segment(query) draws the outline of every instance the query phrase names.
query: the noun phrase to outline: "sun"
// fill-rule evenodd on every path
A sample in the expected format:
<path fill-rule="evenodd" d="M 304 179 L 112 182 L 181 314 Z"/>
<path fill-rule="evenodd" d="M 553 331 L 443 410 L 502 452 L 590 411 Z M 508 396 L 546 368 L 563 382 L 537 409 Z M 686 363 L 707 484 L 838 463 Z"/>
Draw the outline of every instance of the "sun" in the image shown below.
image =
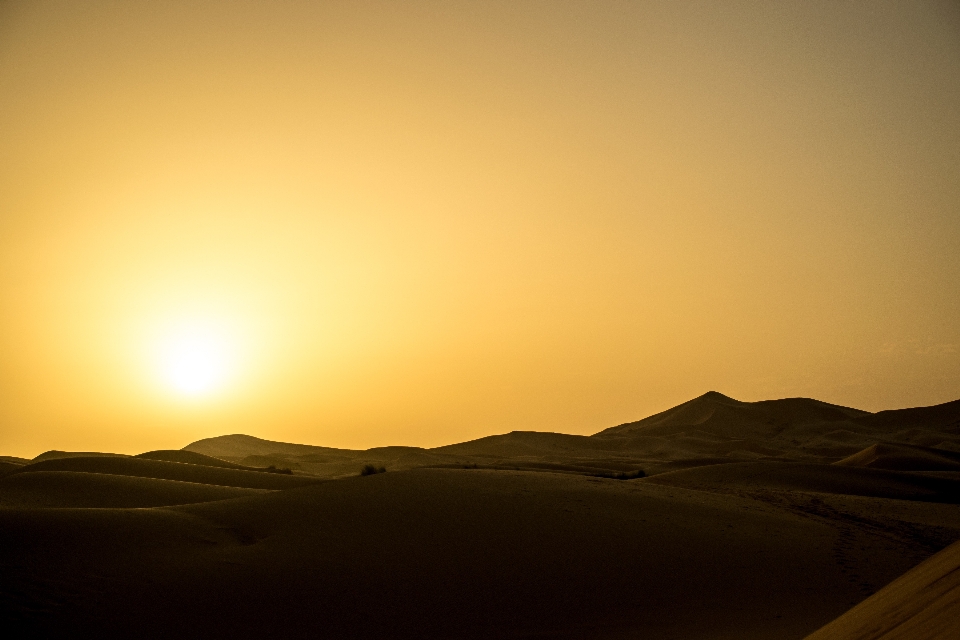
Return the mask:
<path fill-rule="evenodd" d="M 208 321 L 193 320 L 181 322 L 168 328 L 157 343 L 156 362 L 161 379 L 167 388 L 180 397 L 195 399 L 209 397 L 221 391 L 232 376 L 235 363 L 235 349 L 229 333 L 224 326 Z"/>

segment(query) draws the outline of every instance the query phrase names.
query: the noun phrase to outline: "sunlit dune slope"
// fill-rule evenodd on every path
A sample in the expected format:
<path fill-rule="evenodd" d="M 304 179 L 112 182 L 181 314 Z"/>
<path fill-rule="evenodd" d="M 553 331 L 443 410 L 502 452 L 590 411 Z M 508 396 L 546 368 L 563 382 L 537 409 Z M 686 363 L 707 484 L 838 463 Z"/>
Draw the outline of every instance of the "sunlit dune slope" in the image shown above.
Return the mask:
<path fill-rule="evenodd" d="M 49 460 L 24 466 L 16 470 L 12 475 L 27 474 L 40 471 L 62 471 L 91 473 L 148 478 L 205 484 L 256 489 L 281 489 L 297 487 L 316 482 L 313 478 L 205 466 L 127 457 L 75 457 Z"/>
<path fill-rule="evenodd" d="M 83 508 L 139 508 L 174 505 L 227 499 L 260 494 L 263 490 L 193 483 L 142 477 L 62 471 L 38 471 L 29 473 L 19 473 L 0 479 L 0 507 Z"/>
<path fill-rule="evenodd" d="M 960 481 L 880 469 L 797 463 L 753 462 L 706 466 L 661 474 L 641 481 L 651 483 L 696 489 L 773 489 L 787 491 L 800 491 L 878 497 L 903 500 L 914 500 L 960 504 Z"/>
<path fill-rule="evenodd" d="M 928 559 L 846 613 L 809 636 L 805 640 L 954 640 L 960 637 L 960 541 Z"/>
<path fill-rule="evenodd" d="M 960 452 L 917 446 L 879 443 L 833 464 L 844 466 L 865 467 L 879 469 L 921 471 L 960 471 Z"/>
<path fill-rule="evenodd" d="M 102 638 L 136 637 L 284 638 L 602 638 L 719 639 L 802 638 L 915 564 L 915 544 L 871 531 L 856 532 L 855 545 L 837 545 L 850 538 L 847 524 L 795 513 L 761 501 L 640 482 L 624 482 L 564 474 L 454 469 L 424 469 L 348 479 L 245 498 L 162 509 L 128 510 L 0 510 L 0 590 L 18 595 L 0 601 L 8 628 L 25 628 L 45 635 L 95 633 Z"/>

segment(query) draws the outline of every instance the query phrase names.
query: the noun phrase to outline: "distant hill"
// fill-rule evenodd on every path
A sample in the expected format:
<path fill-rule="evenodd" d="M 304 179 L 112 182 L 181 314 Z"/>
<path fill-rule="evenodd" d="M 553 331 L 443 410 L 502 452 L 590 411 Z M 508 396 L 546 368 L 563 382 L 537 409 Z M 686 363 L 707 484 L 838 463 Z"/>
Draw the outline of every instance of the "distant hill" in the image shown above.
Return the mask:
<path fill-rule="evenodd" d="M 188 445 L 183 449 L 213 457 L 233 459 L 254 455 L 265 455 L 280 454 L 297 456 L 338 454 L 344 450 L 318 446 L 286 443 L 266 440 L 243 434 L 234 434 L 203 439 Z"/>
<path fill-rule="evenodd" d="M 28 462 L 39 462 L 47 460 L 81 457 L 129 457 L 123 454 L 100 452 L 74 452 L 55 450 L 51 450 L 40 454 Z"/>
<path fill-rule="evenodd" d="M 519 431 L 428 449 L 413 447 L 380 447 L 363 451 L 277 442 L 239 434 L 204 439 L 187 445 L 184 450 L 252 467 L 276 465 L 326 477 L 354 475 L 365 464 L 381 465 L 396 471 L 420 467 L 471 466 L 490 468 L 544 470 L 605 475 L 642 469 L 649 474 L 712 464 L 766 460 L 824 464 L 837 462 L 875 445 L 930 448 L 923 463 L 914 449 L 915 468 L 901 460 L 901 470 L 948 470 L 955 467 L 931 462 L 939 451 L 960 452 L 960 401 L 935 406 L 873 413 L 801 397 L 745 403 L 714 391 L 644 419 L 611 427 L 591 436 Z"/>
<path fill-rule="evenodd" d="M 600 437 L 626 434 L 665 435 L 683 432 L 695 428 L 700 431 L 723 437 L 742 437 L 748 433 L 768 436 L 779 433 L 786 428 L 813 425 L 823 425 L 850 422 L 872 414 L 867 412 L 804 398 L 793 398 L 755 402 L 741 402 L 717 392 L 711 391 L 699 397 L 660 413 L 641 420 L 612 427 L 595 435 Z"/>
<path fill-rule="evenodd" d="M 599 439 L 620 441 L 625 448 L 654 450 L 674 459 L 722 456 L 744 460 L 767 458 L 815 462 L 834 462 L 881 442 L 960 451 L 960 400 L 936 406 L 873 413 L 804 398 L 793 398 L 755 402 L 741 402 L 714 391 L 645 419 L 612 427 L 591 437 Z"/>
<path fill-rule="evenodd" d="M 231 469 L 235 469 L 249 471 L 260 471 L 261 469 L 237 464 L 202 454 L 191 451 L 183 450 L 156 450 L 139 454 L 133 457 L 144 459 L 163 461 Z"/>

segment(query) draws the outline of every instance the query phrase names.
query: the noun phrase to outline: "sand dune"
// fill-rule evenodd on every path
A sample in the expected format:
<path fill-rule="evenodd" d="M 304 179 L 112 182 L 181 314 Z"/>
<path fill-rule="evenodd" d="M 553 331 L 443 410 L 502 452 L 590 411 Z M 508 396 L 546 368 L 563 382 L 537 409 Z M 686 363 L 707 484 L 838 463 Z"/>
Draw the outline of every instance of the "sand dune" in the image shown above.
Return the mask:
<path fill-rule="evenodd" d="M 600 433 L 607 435 L 620 435 L 644 431 L 651 435 L 662 435 L 694 425 L 699 425 L 701 431 L 723 435 L 742 437 L 745 430 L 767 432 L 788 426 L 848 422 L 871 414 L 863 411 L 803 398 L 795 398 L 751 403 L 738 401 L 717 392 L 709 392 L 700 397 L 639 421 L 612 427 Z M 731 428 L 735 430 L 735 434 L 723 433 Z"/>
<path fill-rule="evenodd" d="M 847 534 L 843 524 L 807 517 L 752 499 L 716 495 L 659 485 L 556 474 L 462 470 L 419 470 L 350 479 L 235 500 L 149 510 L 0 510 L 0 559 L 9 569 L 0 579 L 5 590 L 15 581 L 24 595 L 4 603 L 6 619 L 47 634 L 96 632 L 99 637 L 138 637 L 511 638 L 534 637 L 575 638 L 802 638 L 917 562 L 914 546 L 871 531 L 859 532 L 843 556 L 836 552 Z"/>
<path fill-rule="evenodd" d="M 236 434 L 203 439 L 188 445 L 185 449 L 213 457 L 234 458 L 240 458 L 252 455 L 289 454 L 297 456 L 306 455 L 315 455 L 329 453 L 338 454 L 341 450 L 317 446 L 295 444 L 265 440 L 242 434 Z"/>
<path fill-rule="evenodd" d="M 881 443 L 868 448 L 833 464 L 845 466 L 853 466 L 883 469 L 909 471 L 960 471 L 960 452 L 949 451 L 927 447 Z"/>
<path fill-rule="evenodd" d="M 960 637 L 960 541 L 925 561 L 840 617 L 809 636 L 805 640 L 953 640 Z"/>
<path fill-rule="evenodd" d="M 50 460 L 79 457 L 130 457 L 124 454 L 104 452 L 74 452 L 55 450 L 50 450 L 39 455 L 28 462 L 40 462 Z"/>
<path fill-rule="evenodd" d="M 609 428 L 591 437 L 599 439 L 618 439 L 635 449 L 662 447 L 661 457 L 689 457 L 723 454 L 731 458 L 775 457 L 814 462 L 834 462 L 880 442 L 918 445 L 960 451 L 960 401 L 929 407 L 880 412 L 876 414 L 802 398 L 765 401 L 750 403 L 737 401 L 715 392 L 710 393 L 661 413 L 639 421 Z"/>
<path fill-rule="evenodd" d="M 287 489 L 317 482 L 318 480 L 311 478 L 241 470 L 126 457 L 73 457 L 47 460 L 21 467 L 11 475 L 25 474 L 41 471 L 68 471 L 149 478 L 233 487 L 257 489 Z"/>
<path fill-rule="evenodd" d="M 240 435 L 205 439 L 177 451 L 154 451 L 130 457 L 49 452 L 28 465 L 11 459 L 0 474 L 0 620 L 16 637 L 197 638 L 656 638 L 666 640 L 801 640 L 960 537 L 960 474 L 955 469 L 960 404 L 875 414 L 799 398 L 748 404 L 717 394 L 708 394 L 666 412 L 590 436 L 515 432 L 432 449 L 390 446 L 360 451 L 273 442 Z M 937 612 L 910 595 L 911 620 Z M 646 479 L 620 480 L 600 478 L 641 469 L 652 475 Z M 388 467 L 389 473 L 359 477 L 366 463 Z M 296 476 L 266 472 L 270 464 L 296 469 Z"/>
<path fill-rule="evenodd" d="M 696 489 L 709 488 L 774 489 L 778 490 L 815 492 L 960 504 L 960 481 L 929 476 L 878 469 L 797 463 L 752 462 L 707 466 L 661 474 L 642 481 L 651 483 Z"/>
<path fill-rule="evenodd" d="M 22 464 L 0 461 L 0 478 L 8 474 L 18 470 L 23 466 Z"/>
<path fill-rule="evenodd" d="M 195 465 L 252 471 L 260 471 L 263 469 L 238 464 L 186 450 L 156 450 L 139 454 L 133 457 L 138 458 Z"/>
<path fill-rule="evenodd" d="M 0 479 L 0 508 L 20 507 L 65 508 L 139 508 L 174 505 L 227 499 L 260 494 L 263 490 L 241 488 L 139 477 L 63 471 L 40 471 L 16 474 Z"/>

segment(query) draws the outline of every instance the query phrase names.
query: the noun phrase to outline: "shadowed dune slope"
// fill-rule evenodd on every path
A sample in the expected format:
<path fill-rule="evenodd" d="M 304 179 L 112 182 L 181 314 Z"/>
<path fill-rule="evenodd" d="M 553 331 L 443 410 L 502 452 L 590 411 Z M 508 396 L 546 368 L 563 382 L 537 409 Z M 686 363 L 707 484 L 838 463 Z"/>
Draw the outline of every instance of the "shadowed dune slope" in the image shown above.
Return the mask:
<path fill-rule="evenodd" d="M 844 466 L 849 466 L 906 471 L 960 471 L 960 452 L 948 451 L 926 447 L 885 443 L 879 443 L 833 464 Z"/>
<path fill-rule="evenodd" d="M 695 489 L 721 490 L 726 489 L 767 489 L 814 492 L 960 504 L 960 481 L 901 472 L 855 467 L 794 463 L 751 462 L 707 466 L 660 474 L 640 481 L 650 483 Z"/>
<path fill-rule="evenodd" d="M 234 498 L 264 493 L 264 490 L 250 489 L 138 477 L 62 471 L 36 471 L 38 472 L 16 474 L 0 479 L 0 507 L 73 508 L 139 508 L 176 505 Z"/>
<path fill-rule="evenodd" d="M 311 478 L 205 466 L 127 457 L 77 457 L 49 460 L 24 466 L 10 475 L 15 475 L 43 471 L 68 471 L 140 477 L 233 487 L 276 490 L 297 487 L 318 482 L 318 479 Z"/>
<path fill-rule="evenodd" d="M 257 468 L 234 463 L 191 451 L 183 450 L 156 450 L 139 454 L 133 457 L 137 458 L 196 465 L 251 471 L 261 471 Z"/>
<path fill-rule="evenodd" d="M 23 467 L 23 464 L 14 463 L 10 462 L 0 461 L 0 477 L 7 475 L 16 471 Z"/>
<path fill-rule="evenodd" d="M 805 640 L 954 640 L 960 637 L 960 541 L 928 559 L 846 613 L 809 636 Z"/>
<path fill-rule="evenodd" d="M 239 499 L 159 509 L 0 509 L 0 593 L 0 616 L 19 637 L 93 636 L 104 638 L 524 638 L 706 640 L 797 640 L 828 622 L 918 562 L 914 543 L 869 531 L 850 532 L 847 524 L 797 514 L 757 500 L 634 481 L 625 482 L 561 474 L 476 470 L 425 469 L 354 478 Z"/>

